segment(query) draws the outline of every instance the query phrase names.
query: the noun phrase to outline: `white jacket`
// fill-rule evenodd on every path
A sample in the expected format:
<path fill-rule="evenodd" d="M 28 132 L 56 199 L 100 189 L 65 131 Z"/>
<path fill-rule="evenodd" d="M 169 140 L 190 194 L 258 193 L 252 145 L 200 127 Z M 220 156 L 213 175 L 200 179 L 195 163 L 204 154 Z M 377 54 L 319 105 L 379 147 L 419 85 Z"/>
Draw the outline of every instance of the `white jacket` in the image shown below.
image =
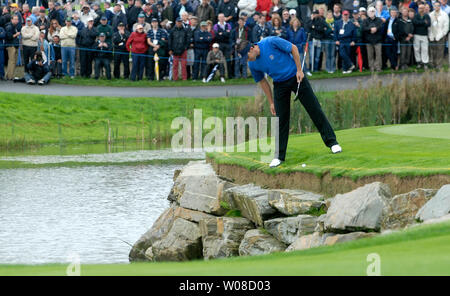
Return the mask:
<path fill-rule="evenodd" d="M 69 27 L 66 26 L 61 28 L 59 36 L 60 36 L 61 43 L 61 47 L 76 47 L 76 43 L 75 40 L 77 36 L 78 30 L 74 25 L 72 25 Z"/>
<path fill-rule="evenodd" d="M 436 14 L 436 10 L 430 13 L 431 25 L 428 30 L 428 36 L 431 42 L 432 41 L 439 41 L 444 37 L 445 37 L 449 29 L 449 17 L 446 13 L 441 10 L 440 10 L 439 14 Z"/>
<path fill-rule="evenodd" d="M 22 42 L 23 45 L 26 46 L 36 47 L 39 39 L 40 32 L 38 27 L 34 25 L 29 26 L 25 25 L 26 26 L 23 26 L 21 30 Z"/>
<path fill-rule="evenodd" d="M 240 13 L 245 12 L 247 13 L 248 17 L 252 17 L 252 16 L 255 12 L 256 7 L 257 5 L 257 1 L 255 0 L 239 0 L 238 4 L 237 5 L 240 10 Z"/>

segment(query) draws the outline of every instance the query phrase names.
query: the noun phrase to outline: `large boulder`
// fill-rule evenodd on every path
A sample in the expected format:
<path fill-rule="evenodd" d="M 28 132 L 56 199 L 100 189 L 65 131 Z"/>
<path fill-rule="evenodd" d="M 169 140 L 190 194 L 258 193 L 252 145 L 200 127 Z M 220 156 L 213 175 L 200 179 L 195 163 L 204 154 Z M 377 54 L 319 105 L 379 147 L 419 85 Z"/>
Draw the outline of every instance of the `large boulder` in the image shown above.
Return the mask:
<path fill-rule="evenodd" d="M 387 206 L 391 195 L 388 185 L 379 182 L 375 182 L 370 184 L 365 185 L 345 194 L 339 194 L 334 197 L 328 210 L 324 223 L 325 231 L 330 232 L 368 231 L 379 231 L 381 226 L 381 221 L 387 210 Z"/>
<path fill-rule="evenodd" d="M 243 239 L 240 244 L 239 249 L 239 255 L 242 256 L 251 255 L 249 256 L 267 254 L 275 252 L 280 252 L 286 250 L 286 245 L 282 243 L 276 239 L 271 235 L 259 229 L 253 229 L 246 232 Z"/>
<path fill-rule="evenodd" d="M 430 199 L 418 212 L 416 216 L 417 219 L 422 221 L 426 221 L 426 220 L 439 218 L 446 215 L 450 213 L 450 183 L 441 187 L 433 198 Z"/>
<path fill-rule="evenodd" d="M 317 217 L 309 215 L 299 215 L 295 217 L 277 218 L 264 221 L 264 226 L 265 230 L 271 234 L 277 239 L 282 242 L 286 244 L 290 244 L 294 242 L 297 238 L 297 237 L 312 233 L 314 232 L 317 222 Z"/>
<path fill-rule="evenodd" d="M 246 185 L 238 186 L 230 188 L 224 191 L 224 200 L 228 200 L 231 204 L 233 208 L 240 210 L 242 216 L 247 218 L 256 224 L 262 226 L 264 221 L 273 216 L 277 211 L 269 205 L 268 198 L 268 190 L 262 188 L 258 186 L 251 184 Z"/>
<path fill-rule="evenodd" d="M 335 234 L 329 233 L 322 234 L 318 232 L 314 232 L 314 233 L 307 235 L 298 237 L 286 250 L 288 252 L 298 250 L 302 250 L 320 246 L 324 244 L 326 238 L 330 236 L 333 236 Z"/>
<path fill-rule="evenodd" d="M 290 216 L 308 213 L 313 210 L 317 210 L 321 208 L 324 204 L 322 195 L 302 190 L 278 189 L 273 190 L 269 190 L 268 195 L 269 204 L 280 212 L 286 215 Z"/>
<path fill-rule="evenodd" d="M 210 164 L 203 161 L 190 161 L 178 174 L 168 198 L 171 201 L 175 202 L 184 208 L 190 209 L 203 212 L 218 215 L 222 215 L 228 211 L 220 206 L 219 198 L 226 189 L 235 185 L 217 176 Z"/>
<path fill-rule="evenodd" d="M 169 232 L 161 239 L 155 242 L 146 252 L 147 258 L 152 261 L 186 261 L 201 258 L 202 256 L 202 247 L 200 231 L 198 226 L 199 225 L 181 218 L 177 218 L 174 222 Z"/>
<path fill-rule="evenodd" d="M 338 234 L 326 237 L 323 243 L 325 245 L 333 245 L 337 243 L 341 243 L 355 240 L 363 238 L 372 237 L 376 235 L 375 233 L 357 232 L 351 232 L 353 233 L 339 234 Z"/>
<path fill-rule="evenodd" d="M 202 219 L 199 224 L 203 245 L 203 256 L 205 259 L 220 258 L 236 256 L 239 254 L 239 246 L 244 236 L 247 231 L 254 228 L 254 226 L 252 222 L 245 218 L 239 217 L 218 217 L 214 218 Z"/>
<path fill-rule="evenodd" d="M 407 193 L 394 196 L 391 200 L 388 205 L 387 214 L 384 218 L 382 222 L 382 229 L 389 229 L 402 228 L 415 222 L 415 217 L 420 208 L 429 200 L 436 194 L 437 190 L 431 189 L 417 189 Z"/>
<path fill-rule="evenodd" d="M 174 204 L 172 204 L 169 208 L 164 211 L 154 223 L 151 228 L 138 239 L 133 246 L 129 254 L 129 261 L 148 261 L 150 256 L 146 256 L 145 253 L 152 244 L 161 239 L 168 233 L 172 226 L 174 221 L 178 218 L 182 218 L 189 221 L 198 223 L 201 219 L 212 218 L 215 216 L 200 212 L 191 210 L 180 207 Z"/>

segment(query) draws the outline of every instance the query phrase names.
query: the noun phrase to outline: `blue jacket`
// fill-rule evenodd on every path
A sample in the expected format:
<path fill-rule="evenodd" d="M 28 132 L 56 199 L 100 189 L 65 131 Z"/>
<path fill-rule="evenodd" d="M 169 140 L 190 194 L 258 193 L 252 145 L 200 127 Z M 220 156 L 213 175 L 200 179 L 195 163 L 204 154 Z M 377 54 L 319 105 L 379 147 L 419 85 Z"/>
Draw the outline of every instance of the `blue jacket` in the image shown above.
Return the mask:
<path fill-rule="evenodd" d="M 0 27 L 0 47 L 2 47 L 5 43 L 6 35 L 6 31 L 2 28 L 4 27 Z"/>
<path fill-rule="evenodd" d="M 48 63 L 53 60 L 52 57 L 53 56 L 54 58 L 54 53 L 52 53 L 52 49 L 51 47 L 46 39 L 45 38 L 43 43 L 44 53 L 47 58 L 47 60 L 46 64 L 50 64 Z M 37 48 L 40 49 L 41 47 L 41 42 L 42 41 L 38 40 L 38 44 Z"/>
<path fill-rule="evenodd" d="M 343 27 L 343 23 L 344 24 L 343 20 L 338 20 L 340 21 L 335 22 L 334 29 L 334 39 L 335 41 L 339 41 L 343 43 L 347 43 L 356 42 L 357 40 L 357 33 L 356 26 L 349 20 L 345 26 L 344 25 L 344 30 L 342 35 L 340 31 Z"/>
<path fill-rule="evenodd" d="M 209 49 L 209 47 L 212 41 L 212 35 L 210 32 L 206 31 L 196 30 L 194 33 L 194 48 L 197 49 Z"/>
<path fill-rule="evenodd" d="M 260 38 L 265 38 L 271 36 L 272 34 L 272 28 L 270 24 L 266 23 L 263 29 L 259 24 L 257 24 L 255 25 L 252 31 L 252 42 L 258 42 L 262 39 Z"/>
<path fill-rule="evenodd" d="M 305 32 L 303 28 L 301 26 L 297 31 L 293 32 L 295 31 L 291 28 L 288 29 L 287 34 L 287 40 L 296 45 L 300 52 L 301 49 L 302 50 L 304 44 L 306 44 L 306 41 L 307 37 Z"/>

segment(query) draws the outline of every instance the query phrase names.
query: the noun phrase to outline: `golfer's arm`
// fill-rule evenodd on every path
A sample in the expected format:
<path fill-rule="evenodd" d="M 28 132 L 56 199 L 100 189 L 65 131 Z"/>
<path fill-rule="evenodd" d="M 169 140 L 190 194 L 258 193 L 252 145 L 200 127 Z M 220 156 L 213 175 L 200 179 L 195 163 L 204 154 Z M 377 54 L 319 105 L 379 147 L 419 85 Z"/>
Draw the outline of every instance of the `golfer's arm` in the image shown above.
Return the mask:
<path fill-rule="evenodd" d="M 270 86 L 266 78 L 263 78 L 259 83 L 267 98 L 270 104 L 273 104 L 273 100 L 271 87 Z"/>
<path fill-rule="evenodd" d="M 297 69 L 297 71 L 301 72 L 302 71 L 301 66 L 300 57 L 299 52 L 297 46 L 293 44 L 292 46 L 291 53 L 294 59 Z"/>

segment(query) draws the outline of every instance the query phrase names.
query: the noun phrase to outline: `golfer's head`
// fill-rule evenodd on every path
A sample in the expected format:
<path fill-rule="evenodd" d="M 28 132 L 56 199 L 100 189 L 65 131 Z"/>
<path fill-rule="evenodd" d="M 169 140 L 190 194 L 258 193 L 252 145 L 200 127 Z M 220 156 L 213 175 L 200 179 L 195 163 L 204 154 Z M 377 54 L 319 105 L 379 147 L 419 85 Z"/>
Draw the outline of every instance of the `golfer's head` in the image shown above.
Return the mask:
<path fill-rule="evenodd" d="M 257 43 L 254 43 L 250 48 L 249 52 L 248 53 L 248 60 L 250 61 L 254 61 L 260 54 L 260 49 Z"/>

